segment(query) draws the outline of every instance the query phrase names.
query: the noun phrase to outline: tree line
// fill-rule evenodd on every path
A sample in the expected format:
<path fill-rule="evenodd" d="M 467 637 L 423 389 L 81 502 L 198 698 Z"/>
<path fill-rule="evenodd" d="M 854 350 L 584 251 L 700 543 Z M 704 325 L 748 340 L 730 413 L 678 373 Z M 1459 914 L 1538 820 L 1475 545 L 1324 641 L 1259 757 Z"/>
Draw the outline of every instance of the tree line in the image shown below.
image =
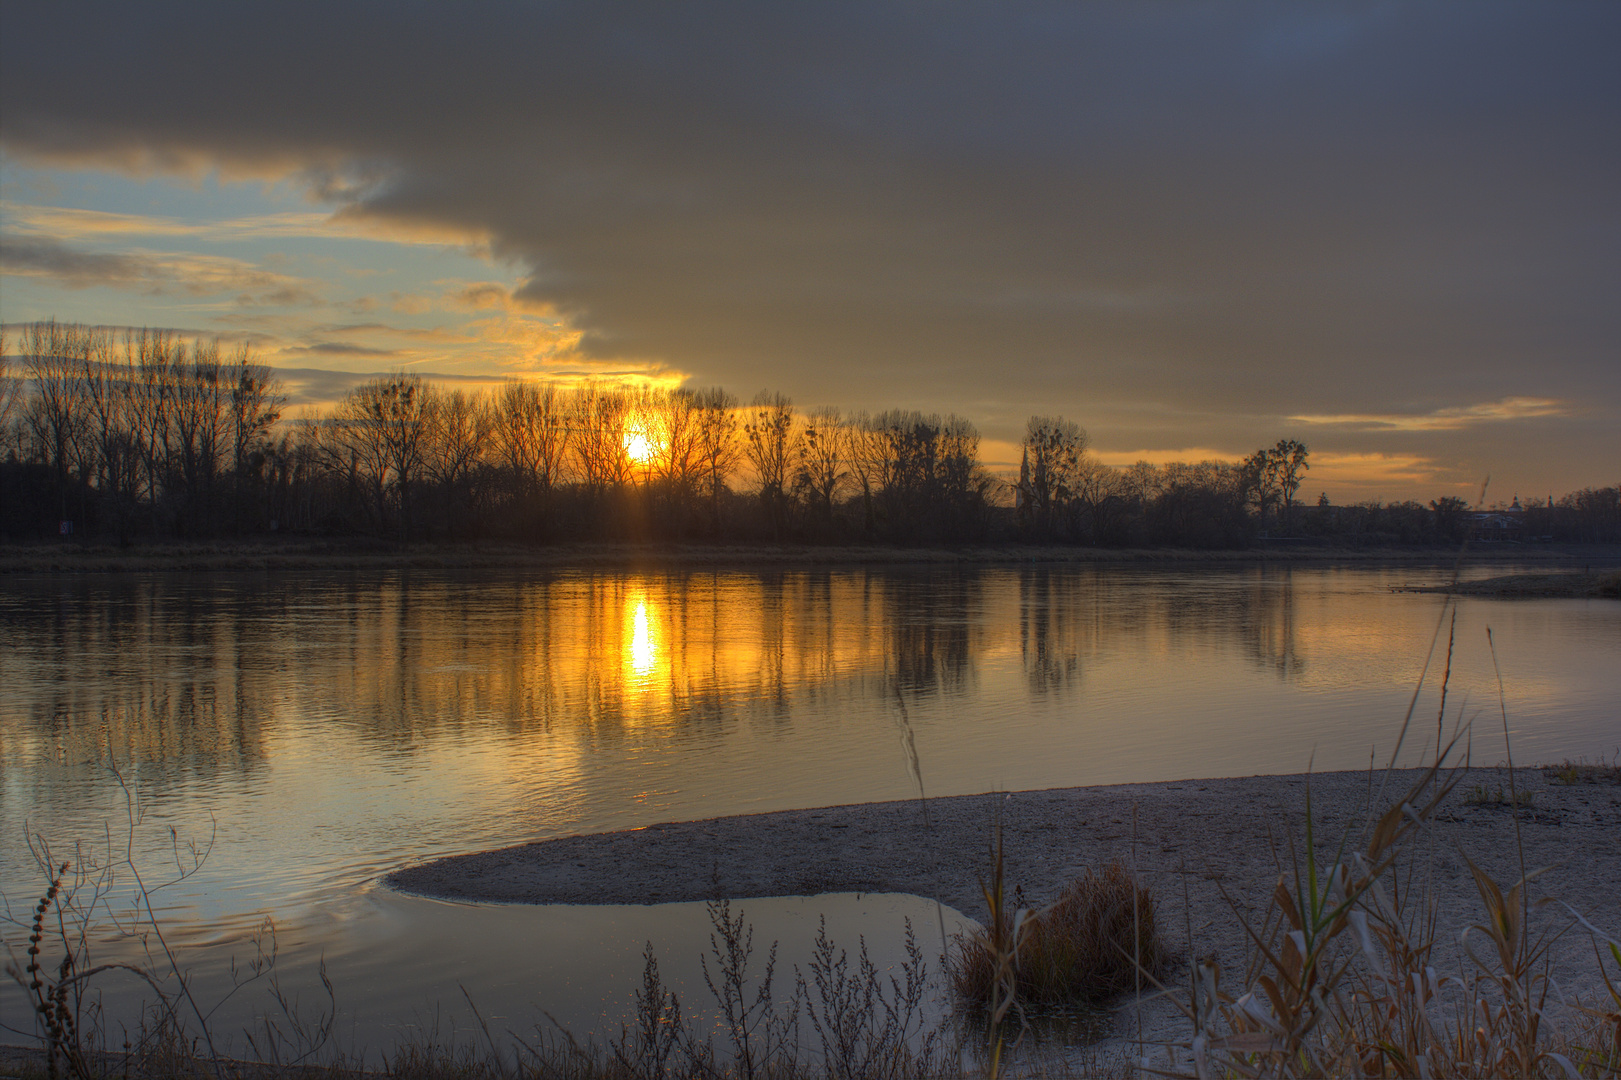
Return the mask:
<path fill-rule="evenodd" d="M 300 534 L 418 540 L 976 543 L 1014 541 L 1122 546 L 1241 547 L 1266 536 L 1336 536 L 1369 543 L 1439 543 L 1460 540 L 1469 523 L 1461 501 L 1302 507 L 1296 498 L 1311 463 L 1307 446 L 1287 438 L 1240 461 L 1107 466 L 1090 453 L 1086 431 L 1062 417 L 1030 418 L 1017 477 L 994 477 L 979 459 L 980 434 L 967 418 L 908 410 L 844 413 L 832 408 L 800 409 L 782 393 L 762 392 L 745 403 L 724 389 L 673 389 L 599 382 L 572 385 L 513 380 L 487 392 L 450 389 L 401 372 L 365 380 L 326 412 L 289 419 L 282 385 L 248 349 L 151 330 L 121 332 L 46 320 L 21 328 L 18 371 L 0 371 L 0 534 L 17 539 L 72 533 L 121 540 Z M 1535 525 L 1566 539 L 1621 540 L 1614 487 L 1568 495 Z"/>

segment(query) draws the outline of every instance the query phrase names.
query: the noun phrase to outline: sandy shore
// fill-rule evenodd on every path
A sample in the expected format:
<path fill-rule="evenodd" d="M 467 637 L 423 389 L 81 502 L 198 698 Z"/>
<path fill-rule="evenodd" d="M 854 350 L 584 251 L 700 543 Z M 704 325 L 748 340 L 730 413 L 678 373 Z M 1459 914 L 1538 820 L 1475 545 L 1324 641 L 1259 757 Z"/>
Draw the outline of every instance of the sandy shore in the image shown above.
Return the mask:
<path fill-rule="evenodd" d="M 977 878 L 986 871 L 992 823 L 1001 817 L 1009 883 L 1040 904 L 1081 871 L 1117 858 L 1135 867 L 1155 891 L 1161 928 L 1181 957 L 1170 978 L 1185 979 L 1187 955 L 1216 955 L 1231 979 L 1242 971 L 1247 946 L 1238 911 L 1258 919 L 1279 873 L 1290 829 L 1301 829 L 1309 778 L 1296 775 L 986 794 L 928 800 L 878 803 L 659 825 L 627 832 L 573 837 L 444 859 L 396 871 L 387 880 L 395 888 L 447 899 L 528 903 L 649 903 L 847 891 L 912 893 L 937 900 L 978 919 L 985 915 Z M 1551 783 L 1541 770 L 1520 769 L 1514 779 L 1532 801 L 1518 814 L 1525 866 L 1555 868 L 1536 882 L 1539 894 L 1566 901 L 1605 931 L 1621 938 L 1621 785 Z M 1461 854 L 1466 854 L 1507 888 L 1521 873 L 1513 812 L 1491 796 L 1508 785 L 1507 770 L 1475 769 L 1464 777 L 1424 840 L 1419 872 L 1436 897 L 1439 927 L 1438 968 L 1462 964 L 1457 933 L 1481 917 L 1480 901 Z M 1381 780 L 1366 773 L 1329 773 L 1309 779 L 1319 864 L 1327 862 L 1344 831 L 1361 823 Z M 1565 988 L 1590 997 L 1601 990 L 1587 934 L 1567 933 L 1554 944 L 1553 958 Z M 1144 1006 L 1145 1033 L 1154 1038 L 1175 1038 L 1181 1021 L 1168 1001 Z M 1549 904 L 1534 919 L 1549 928 L 1571 924 L 1564 909 Z M 1417 773 L 1394 774 L 1388 795 L 1403 794 Z M 1119 1024 L 1137 1028 L 1132 1004 L 1121 1005 Z M 1467 798 L 1476 788 L 1489 797 L 1484 804 Z"/>

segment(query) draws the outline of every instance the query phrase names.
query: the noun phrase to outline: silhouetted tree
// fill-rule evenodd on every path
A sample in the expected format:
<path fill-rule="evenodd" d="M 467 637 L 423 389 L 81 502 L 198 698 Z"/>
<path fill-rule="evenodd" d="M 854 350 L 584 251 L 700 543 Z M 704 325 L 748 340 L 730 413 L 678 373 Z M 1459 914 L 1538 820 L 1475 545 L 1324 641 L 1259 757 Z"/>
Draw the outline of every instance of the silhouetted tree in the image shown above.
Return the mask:
<path fill-rule="evenodd" d="M 1434 517 L 1434 532 L 1440 538 L 1449 542 L 1460 543 L 1467 537 L 1469 504 L 1464 499 L 1454 496 L 1443 496 L 1438 500 L 1434 500 L 1429 504 Z"/>
<path fill-rule="evenodd" d="M 431 391 L 417 375 L 403 373 L 367 381 L 349 391 L 326 430 L 329 461 L 363 479 L 372 494 L 380 526 L 386 526 L 392 508 L 396 507 L 401 541 L 410 538 L 412 488 L 419 481 L 431 430 L 434 405 L 430 400 Z"/>
<path fill-rule="evenodd" d="M 876 529 L 876 514 L 875 491 L 883 486 L 886 457 L 883 438 L 870 416 L 864 411 L 848 418 L 840 429 L 842 457 L 847 466 L 850 476 L 860 491 L 862 506 L 862 532 L 871 539 Z"/>
<path fill-rule="evenodd" d="M 1020 476 L 1018 485 L 1021 522 L 1032 535 L 1049 538 L 1058 534 L 1061 518 L 1074 494 L 1074 481 L 1088 440 L 1085 432 L 1075 423 L 1059 417 L 1033 416 L 1028 422 L 1022 452 Z"/>
<path fill-rule="evenodd" d="M 8 436 L 18 403 L 23 399 L 23 383 L 12 375 L 10 358 L 7 352 L 8 343 L 3 332 L 0 332 L 0 454 L 10 449 Z"/>
<path fill-rule="evenodd" d="M 1083 455 L 1074 475 L 1075 502 L 1085 515 L 1089 537 L 1093 543 L 1104 544 L 1112 542 L 1116 538 L 1128 510 L 1126 476 L 1119 470 L 1109 467 L 1090 455 Z"/>
<path fill-rule="evenodd" d="M 1303 479 L 1303 473 L 1309 469 L 1309 449 L 1297 441 L 1285 439 L 1278 442 L 1275 447 L 1260 449 L 1243 463 L 1244 480 L 1253 492 L 1257 503 L 1260 528 L 1265 529 L 1270 508 L 1276 504 L 1280 509 L 1280 528 L 1287 533 L 1292 524 L 1294 497 Z"/>
<path fill-rule="evenodd" d="M 760 502 L 770 523 L 774 539 L 781 539 L 785 522 L 786 487 L 795 447 L 795 409 L 784 394 L 761 391 L 750 405 L 743 426 L 744 437 L 743 452 L 754 471 Z"/>
<path fill-rule="evenodd" d="M 83 354 L 88 340 L 84 328 L 57 323 L 54 319 L 24 327 L 21 344 L 26 368 L 34 390 L 25 411 L 25 419 L 37 444 L 43 449 L 54 478 L 60 518 L 67 519 L 70 476 L 83 454 L 84 412 Z"/>
<path fill-rule="evenodd" d="M 624 443 L 630 416 L 630 401 L 623 388 L 588 382 L 575 395 L 574 435 L 571 444 L 579 481 L 593 500 L 628 483 L 631 479 L 630 462 Z"/>
<path fill-rule="evenodd" d="M 710 503 L 712 529 L 717 537 L 722 532 L 721 505 L 728 481 L 741 459 L 742 447 L 738 437 L 737 399 L 719 387 L 697 392 L 694 398 L 698 468 Z"/>
<path fill-rule="evenodd" d="M 802 494 L 820 528 L 827 528 L 832 524 L 837 493 L 848 475 L 843 459 L 842 421 L 838 409 L 821 407 L 807 413 L 797 446 L 797 467 L 795 471 L 794 489 Z"/>

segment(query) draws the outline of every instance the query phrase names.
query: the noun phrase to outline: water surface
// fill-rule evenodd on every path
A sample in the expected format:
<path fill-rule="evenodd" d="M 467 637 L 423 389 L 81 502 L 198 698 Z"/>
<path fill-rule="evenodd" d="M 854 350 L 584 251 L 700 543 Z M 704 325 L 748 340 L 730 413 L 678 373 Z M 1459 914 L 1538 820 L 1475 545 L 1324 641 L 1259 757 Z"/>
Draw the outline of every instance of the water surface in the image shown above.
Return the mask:
<path fill-rule="evenodd" d="M 582 573 L 449 572 L 168 574 L 6 580 L 0 587 L 0 873 L 13 912 L 25 907 L 38 876 L 24 837 L 43 833 L 59 847 L 120 830 L 134 796 L 141 857 L 161 864 L 174 840 L 210 848 L 201 872 L 160 896 L 162 912 L 195 941 L 234 942 L 270 914 L 296 949 L 341 952 L 384 925 L 376 879 L 401 863 L 540 838 L 739 813 L 983 791 L 1364 767 L 1387 760 L 1443 611 L 1440 596 L 1391 592 L 1393 585 L 1443 580 L 1443 568 L 1220 567 L 1138 566 Z M 1459 601 L 1446 728 L 1473 719 L 1476 762 L 1503 759 L 1503 722 L 1486 628 L 1492 628 L 1515 757 L 1522 762 L 1612 753 L 1621 742 L 1621 605 L 1611 601 Z M 1434 750 L 1436 699 L 1425 694 L 1403 760 Z M 653 912 L 621 935 L 635 950 L 665 916 Z M 503 917 L 558 925 L 564 914 L 530 911 Z"/>

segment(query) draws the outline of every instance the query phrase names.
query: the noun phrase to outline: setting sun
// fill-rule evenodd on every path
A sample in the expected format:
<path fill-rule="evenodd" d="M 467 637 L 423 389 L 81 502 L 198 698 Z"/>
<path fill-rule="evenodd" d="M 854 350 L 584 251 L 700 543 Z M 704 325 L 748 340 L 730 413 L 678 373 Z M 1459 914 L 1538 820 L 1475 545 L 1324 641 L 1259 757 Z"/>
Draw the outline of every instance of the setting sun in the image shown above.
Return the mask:
<path fill-rule="evenodd" d="M 633 428 L 626 431 L 623 437 L 623 444 L 625 452 L 631 461 L 639 465 L 644 465 L 650 462 L 654 455 L 654 445 L 641 428 Z"/>

